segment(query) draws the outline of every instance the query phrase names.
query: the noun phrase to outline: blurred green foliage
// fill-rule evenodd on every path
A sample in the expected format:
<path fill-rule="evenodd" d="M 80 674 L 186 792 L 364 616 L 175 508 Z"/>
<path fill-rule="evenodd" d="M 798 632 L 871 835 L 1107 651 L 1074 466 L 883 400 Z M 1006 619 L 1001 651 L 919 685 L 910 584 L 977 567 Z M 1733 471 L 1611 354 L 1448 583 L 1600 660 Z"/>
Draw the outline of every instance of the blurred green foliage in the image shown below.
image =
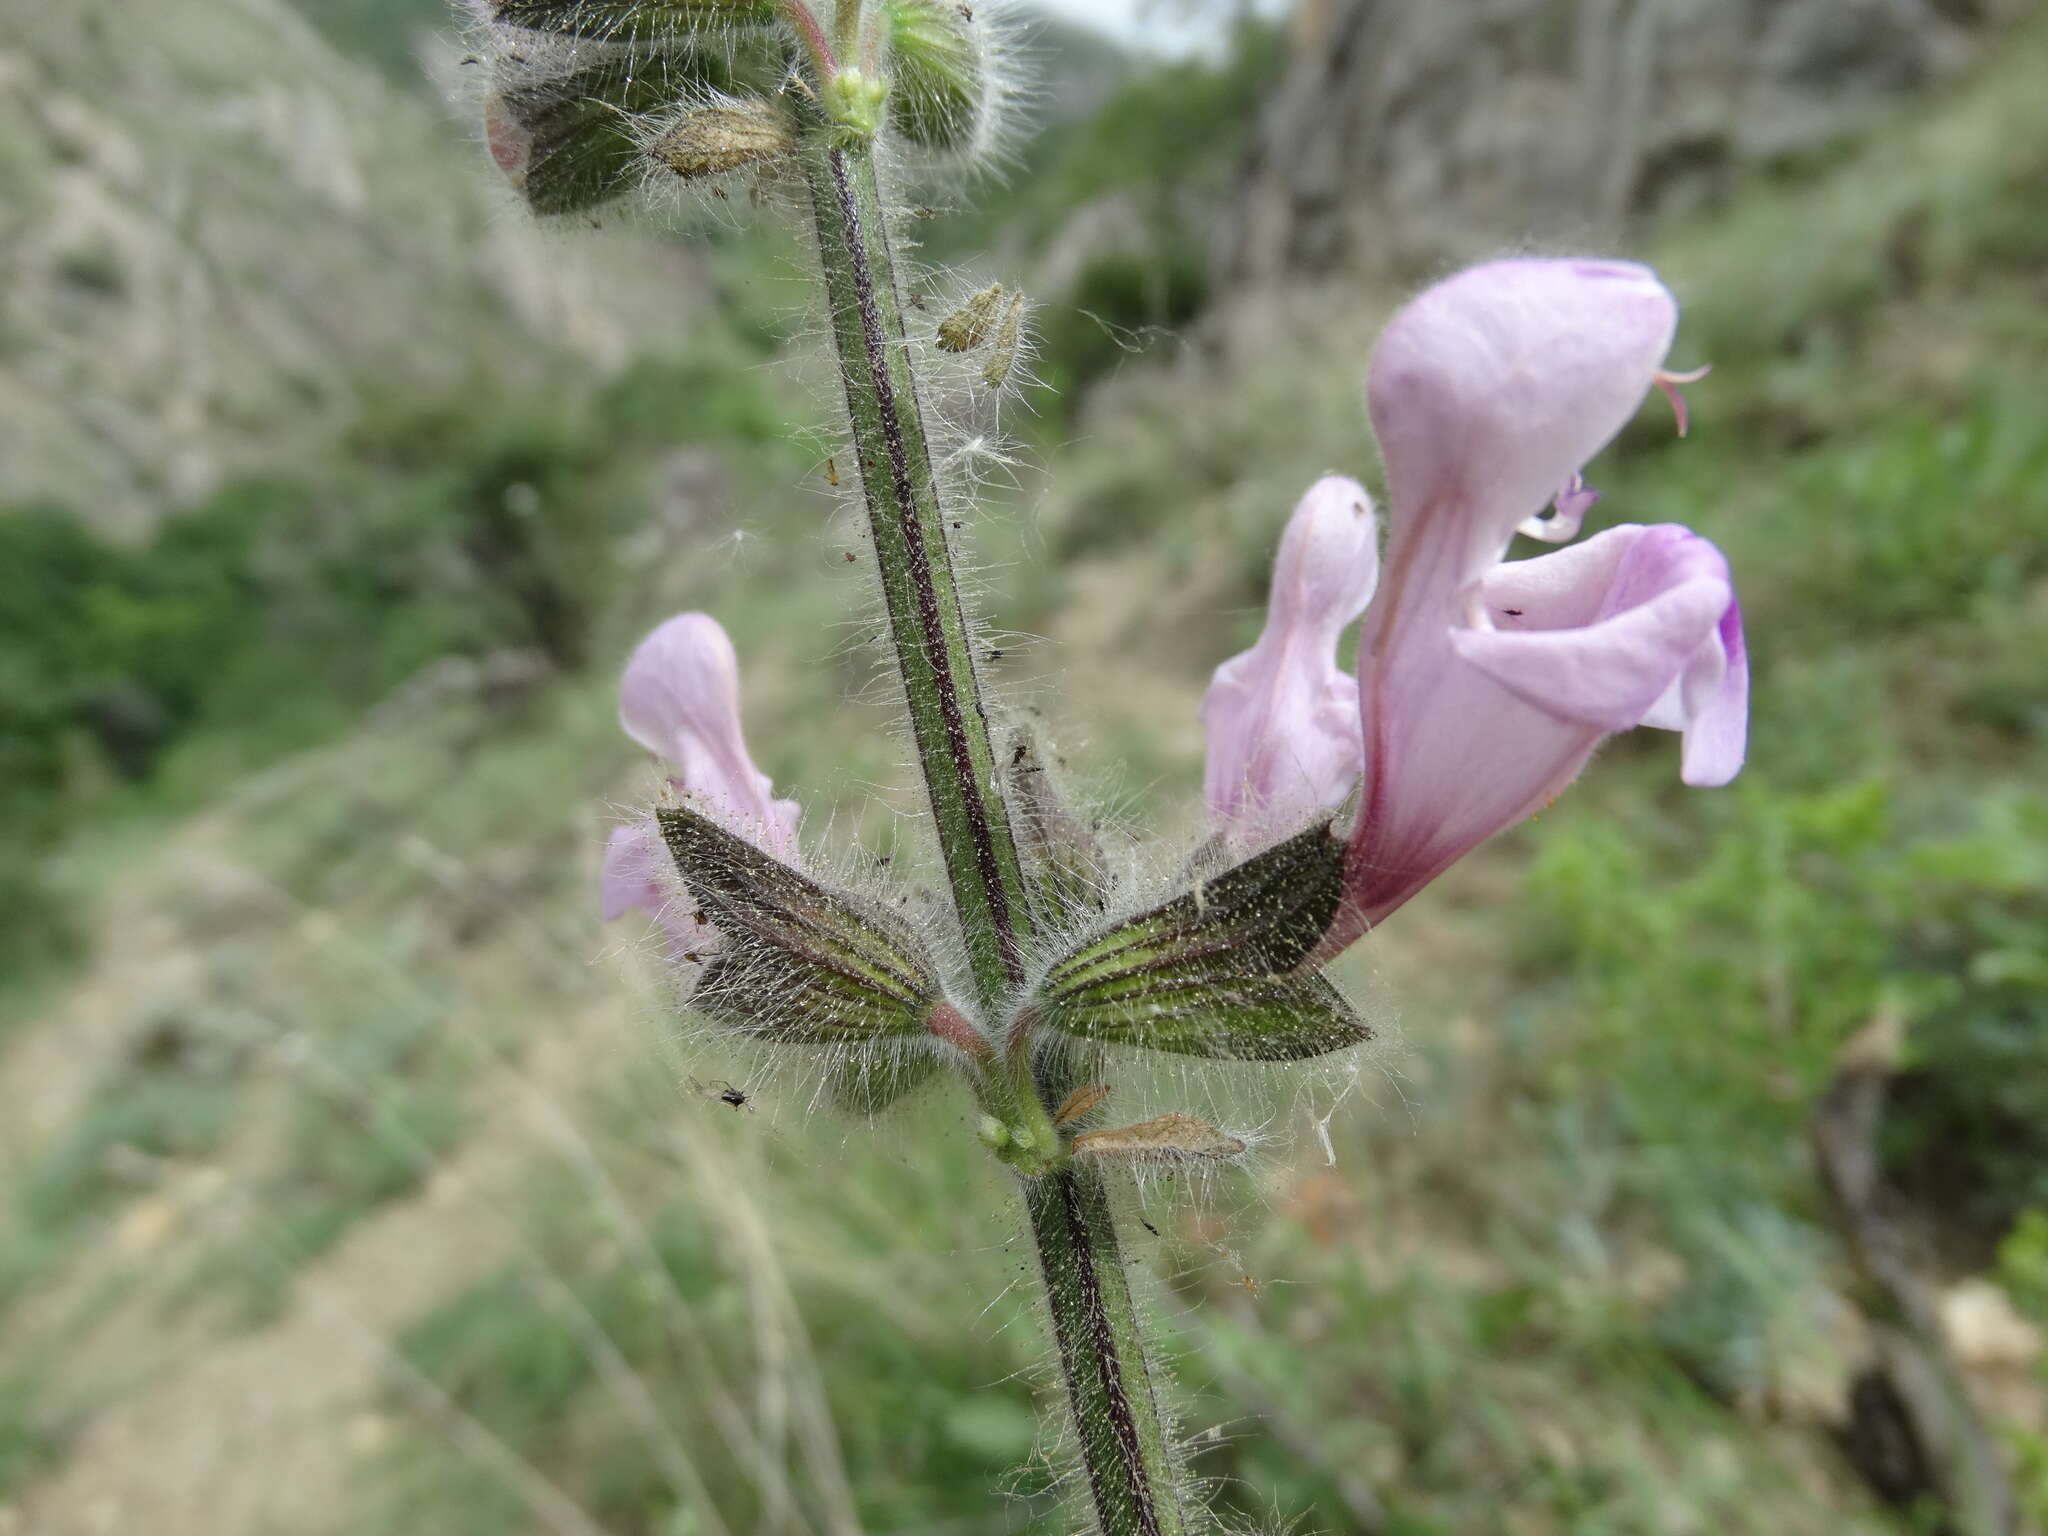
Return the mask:
<path fill-rule="evenodd" d="M 38 856 L 71 824 L 141 795 L 164 808 L 195 805 L 236 777 L 348 728 L 375 702 L 439 657 L 521 649 L 553 669 L 579 668 L 619 577 L 619 543 L 646 523 L 653 461 L 679 442 L 763 445 L 783 426 L 759 378 L 728 354 L 666 361 L 644 360 L 600 388 L 574 382 L 548 406 L 502 400 L 486 387 L 452 400 L 383 399 L 341 442 L 337 458 L 299 478 L 231 483 L 203 504 L 170 515 L 142 548 L 114 546 L 61 508 L 33 507 L 0 514 L 0 712 L 11 724 L 0 744 L 0 972 L 22 973 L 65 949 L 65 915 L 38 876 Z"/>

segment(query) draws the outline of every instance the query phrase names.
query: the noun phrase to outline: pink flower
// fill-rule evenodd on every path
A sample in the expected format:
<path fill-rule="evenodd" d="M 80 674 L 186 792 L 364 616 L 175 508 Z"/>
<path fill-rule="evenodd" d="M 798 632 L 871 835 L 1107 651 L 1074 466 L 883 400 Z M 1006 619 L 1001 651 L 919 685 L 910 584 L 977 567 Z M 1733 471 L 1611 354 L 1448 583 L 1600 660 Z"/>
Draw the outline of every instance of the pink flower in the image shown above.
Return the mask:
<path fill-rule="evenodd" d="M 715 619 L 694 611 L 669 619 L 643 639 L 630 657 L 620 683 L 620 722 L 629 736 L 671 767 L 669 782 L 677 793 L 738 834 L 779 857 L 795 861 L 797 802 L 773 799 L 771 781 L 754 766 L 745 746 L 739 711 L 737 658 L 729 638 Z M 676 947 L 703 953 L 711 936 L 676 877 L 654 821 L 614 828 L 608 841 L 602 876 L 602 915 L 608 922 L 635 906 L 655 915 Z"/>
<path fill-rule="evenodd" d="M 1681 527 L 1624 525 L 1548 555 L 1517 563 L 1502 560 L 1517 530 L 1555 541 L 1572 539 L 1594 497 L 1580 471 L 1633 414 L 1651 387 L 1675 382 L 1661 367 L 1676 327 L 1676 304 L 1648 268 L 1613 262 L 1513 260 L 1473 267 L 1427 290 L 1392 319 L 1372 358 L 1366 399 L 1387 469 L 1390 533 L 1382 582 L 1361 629 L 1357 668 L 1363 796 L 1346 855 L 1347 910 L 1324 947 L 1327 954 L 1393 911 L 1473 846 L 1545 805 L 1575 778 L 1604 736 L 1642 723 L 1683 731 L 1682 776 L 1689 785 L 1725 784 L 1742 766 L 1746 728 L 1747 672 L 1740 618 L 1725 560 L 1711 544 Z M 1296 705 L 1276 705 L 1264 716 L 1287 740 L 1260 742 L 1266 756 L 1331 762 L 1325 730 Z M 1226 820 L 1242 813 L 1216 797 L 1212 756 L 1211 809 Z M 1342 798 L 1322 780 L 1320 804 Z M 1281 683 L 1254 683 L 1277 702 Z"/>
<path fill-rule="evenodd" d="M 1357 685 L 1334 659 L 1339 633 L 1366 608 L 1378 575 L 1376 529 L 1369 495 L 1353 480 L 1330 475 L 1309 488 L 1289 522 L 1275 562 L 1266 625 L 1256 645 L 1217 668 L 1200 710 L 1209 743 L 1204 793 L 1218 824 L 1276 828 L 1341 804 L 1357 780 L 1361 764 Z"/>

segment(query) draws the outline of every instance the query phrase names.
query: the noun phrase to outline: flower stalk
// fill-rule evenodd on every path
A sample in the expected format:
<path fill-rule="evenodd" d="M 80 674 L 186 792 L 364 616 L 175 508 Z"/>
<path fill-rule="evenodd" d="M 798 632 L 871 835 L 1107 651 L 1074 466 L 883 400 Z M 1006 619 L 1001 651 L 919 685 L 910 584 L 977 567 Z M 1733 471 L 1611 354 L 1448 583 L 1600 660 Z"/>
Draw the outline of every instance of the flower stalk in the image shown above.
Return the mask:
<path fill-rule="evenodd" d="M 994 1014 L 1025 979 L 1022 942 L 1030 935 L 1030 896 L 1002 790 L 910 353 L 872 144 L 852 141 L 821 114 L 805 126 L 801 150 L 835 347 L 896 664 L 955 909 L 983 1008 Z M 1006 1053 L 983 1066 L 977 1093 L 989 1113 L 982 1140 L 1018 1173 L 1037 1251 L 1078 1453 L 1101 1536 L 1179 1536 L 1186 1528 L 1106 1184 L 1100 1170 L 1073 1164 L 1046 1107 L 1074 1084 L 1035 1081 L 1024 1053 Z"/>
<path fill-rule="evenodd" d="M 846 144 L 822 118 L 806 125 L 801 153 L 824 277 L 831 328 L 896 664 L 954 904 L 983 1006 L 992 1009 L 1024 978 L 1022 942 L 1029 932 L 1029 900 L 1009 817 L 997 783 L 996 761 L 972 649 L 972 633 L 960 594 L 909 348 L 871 143 Z"/>

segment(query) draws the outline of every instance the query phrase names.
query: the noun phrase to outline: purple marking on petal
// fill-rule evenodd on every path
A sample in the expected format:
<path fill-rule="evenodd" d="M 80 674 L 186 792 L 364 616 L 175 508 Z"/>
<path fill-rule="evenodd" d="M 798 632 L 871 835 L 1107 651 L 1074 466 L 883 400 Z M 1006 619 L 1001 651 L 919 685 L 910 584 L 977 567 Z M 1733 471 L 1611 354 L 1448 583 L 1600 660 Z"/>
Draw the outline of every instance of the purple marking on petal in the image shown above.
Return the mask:
<path fill-rule="evenodd" d="M 1600 492 L 1586 484 L 1582 471 L 1575 474 L 1557 494 L 1550 515 L 1530 517 L 1517 526 L 1517 532 L 1544 542 L 1566 543 L 1577 537 L 1587 512 L 1600 498 Z"/>

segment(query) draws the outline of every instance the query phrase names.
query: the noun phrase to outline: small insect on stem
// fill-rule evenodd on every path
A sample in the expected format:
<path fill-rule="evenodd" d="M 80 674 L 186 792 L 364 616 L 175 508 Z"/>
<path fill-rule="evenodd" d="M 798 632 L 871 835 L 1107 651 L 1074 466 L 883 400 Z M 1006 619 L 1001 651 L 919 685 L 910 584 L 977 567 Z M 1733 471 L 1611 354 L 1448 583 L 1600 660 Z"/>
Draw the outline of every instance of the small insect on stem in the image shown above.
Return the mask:
<path fill-rule="evenodd" d="M 837 488 L 840 483 L 838 472 L 836 468 L 836 458 L 828 457 L 825 467 L 827 479 L 830 486 Z"/>
<path fill-rule="evenodd" d="M 692 1077 L 690 1084 L 692 1089 L 702 1095 L 713 1098 L 737 1112 L 748 1109 L 753 1101 L 751 1095 L 725 1080 L 716 1080 L 708 1084 L 702 1083 Z"/>

